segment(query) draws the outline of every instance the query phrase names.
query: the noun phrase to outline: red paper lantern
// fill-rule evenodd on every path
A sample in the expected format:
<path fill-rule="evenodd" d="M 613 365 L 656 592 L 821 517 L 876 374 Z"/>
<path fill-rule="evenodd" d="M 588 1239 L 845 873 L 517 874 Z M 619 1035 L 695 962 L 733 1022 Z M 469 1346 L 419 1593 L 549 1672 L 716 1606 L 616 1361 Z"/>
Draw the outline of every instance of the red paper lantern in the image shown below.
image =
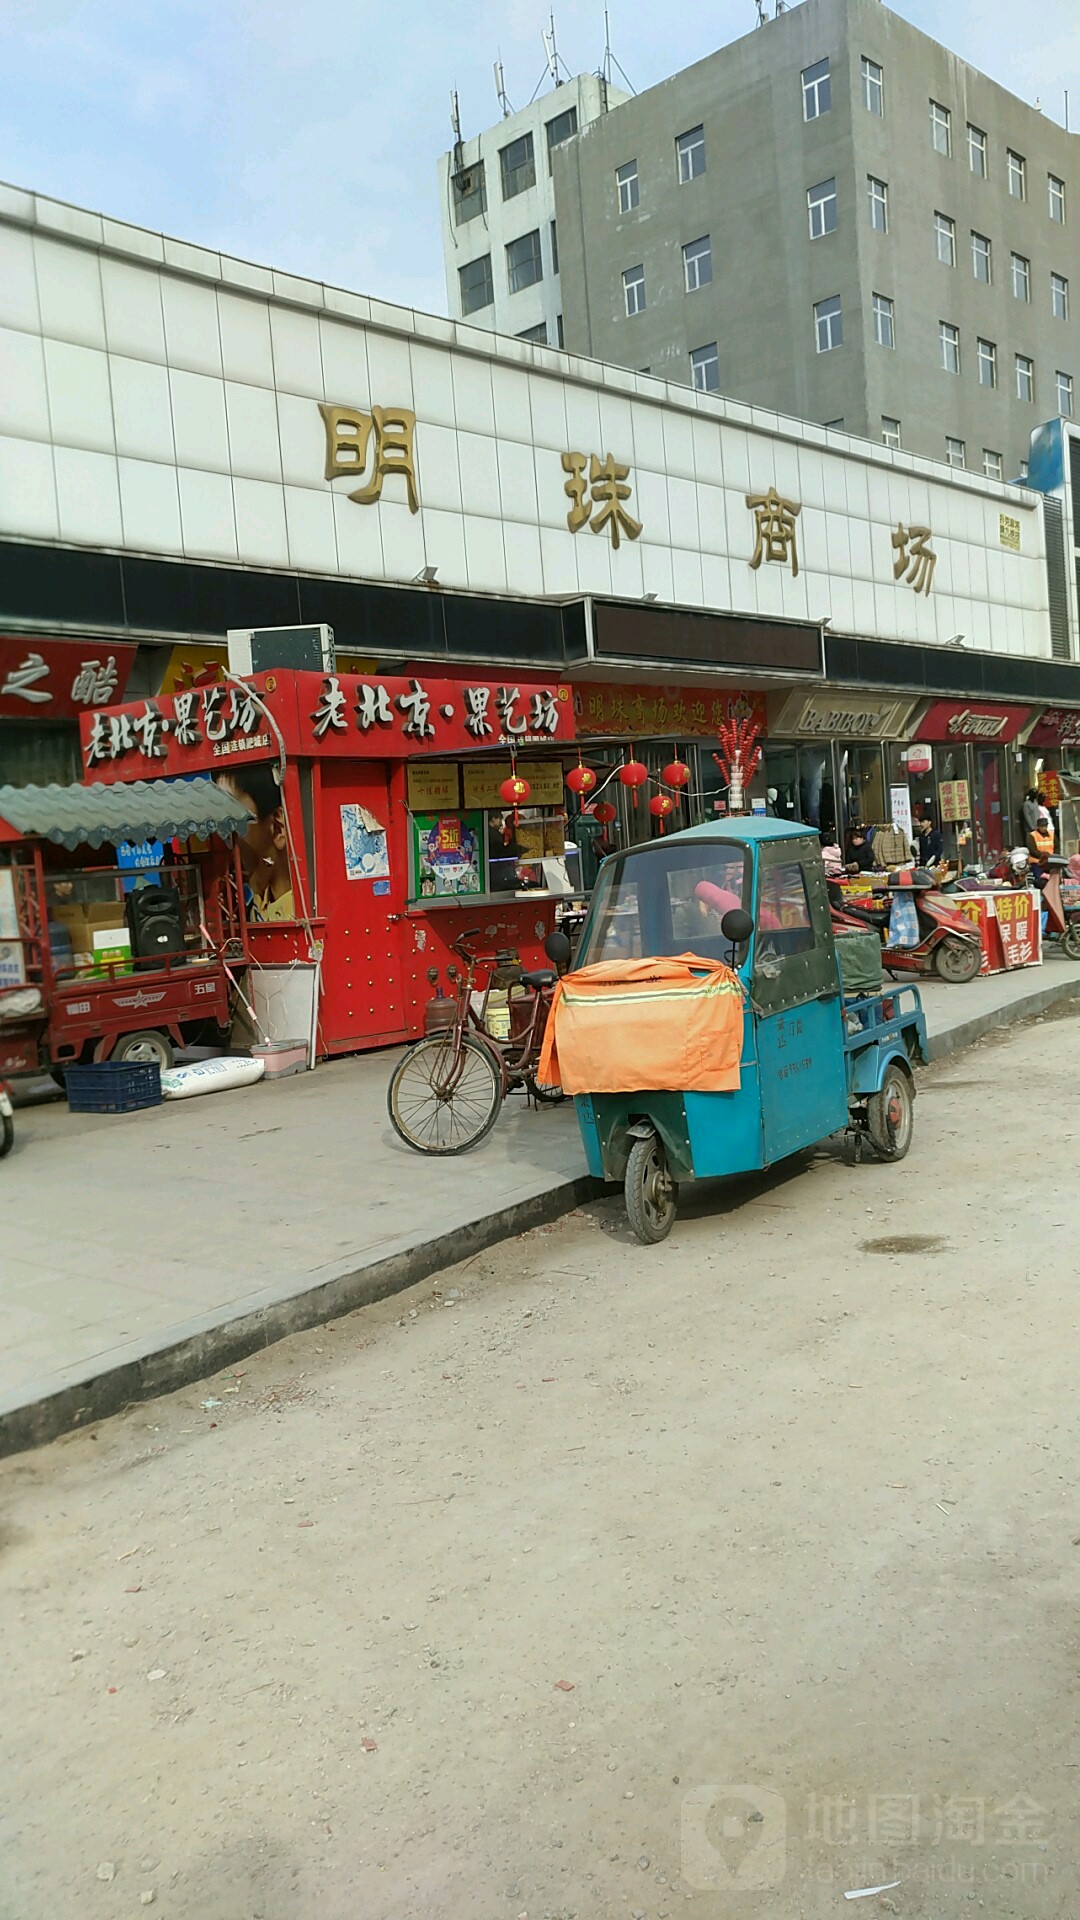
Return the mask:
<path fill-rule="evenodd" d="M 513 774 L 501 783 L 499 791 L 504 802 L 509 806 L 517 807 L 528 801 L 531 791 L 529 783 L 517 774 Z"/>
<path fill-rule="evenodd" d="M 672 796 L 664 793 L 658 793 L 649 800 L 649 811 L 659 820 L 659 830 L 662 835 L 664 830 L 663 821 L 674 810 L 676 803 Z"/>
<path fill-rule="evenodd" d="M 634 804 L 636 809 L 638 802 L 637 789 L 649 780 L 648 768 L 641 762 L 631 759 L 623 764 L 619 771 L 620 782 L 625 786 L 634 790 Z"/>
<path fill-rule="evenodd" d="M 566 786 L 571 792 L 580 795 L 590 792 L 597 782 L 597 774 L 590 768 L 580 763 L 566 774 Z"/>
<path fill-rule="evenodd" d="M 603 800 L 595 803 L 591 810 L 593 816 L 600 825 L 605 826 L 613 822 L 617 816 L 617 808 L 612 802 Z"/>
<path fill-rule="evenodd" d="M 661 779 L 666 785 L 677 788 L 685 787 L 689 782 L 692 772 L 687 764 L 675 759 L 662 770 Z"/>

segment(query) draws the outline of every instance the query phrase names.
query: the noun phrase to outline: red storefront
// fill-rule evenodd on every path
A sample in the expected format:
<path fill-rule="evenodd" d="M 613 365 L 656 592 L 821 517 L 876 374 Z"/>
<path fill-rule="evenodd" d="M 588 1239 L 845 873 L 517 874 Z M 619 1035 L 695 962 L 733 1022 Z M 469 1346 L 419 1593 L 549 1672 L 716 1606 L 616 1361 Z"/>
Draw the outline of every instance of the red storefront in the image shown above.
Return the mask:
<path fill-rule="evenodd" d="M 84 778 L 109 782 L 209 773 L 245 802 L 253 818 L 243 851 L 254 971 L 280 982 L 305 973 L 318 1002 L 319 1054 L 335 1054 L 402 1041 L 422 1032 L 424 1007 L 438 983 L 444 991 L 452 941 L 466 928 L 481 928 L 486 941 L 518 949 L 525 966 L 540 966 L 560 895 L 571 891 L 565 872 L 563 760 L 575 737 L 572 689 L 558 680 L 418 670 L 401 676 L 353 676 L 279 670 L 237 684 L 209 686 L 96 712 L 81 719 Z M 530 784 L 515 822 L 499 789 L 513 769 Z"/>
<path fill-rule="evenodd" d="M 951 828 L 959 834 L 967 825 L 974 829 L 974 848 L 965 855 L 983 860 L 1014 844 L 1017 836 L 1016 818 L 1021 796 L 1011 775 L 1008 750 L 1031 718 L 1032 707 L 977 701 L 941 701 L 934 702 L 917 726 L 915 739 L 933 749 L 933 780 L 938 792 L 939 818 L 947 836 Z"/>

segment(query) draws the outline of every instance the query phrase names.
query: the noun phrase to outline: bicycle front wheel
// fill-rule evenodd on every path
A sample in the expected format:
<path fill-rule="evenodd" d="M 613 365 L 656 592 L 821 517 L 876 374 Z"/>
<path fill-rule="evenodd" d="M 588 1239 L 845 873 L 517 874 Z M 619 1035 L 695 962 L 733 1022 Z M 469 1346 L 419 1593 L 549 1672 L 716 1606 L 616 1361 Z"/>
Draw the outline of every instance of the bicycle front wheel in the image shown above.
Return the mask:
<path fill-rule="evenodd" d="M 463 1036 L 456 1061 L 453 1036 L 432 1036 L 411 1047 L 394 1070 L 388 1089 L 388 1113 L 395 1131 L 406 1144 L 423 1153 L 448 1155 L 460 1153 L 482 1141 L 492 1129 L 501 1107 L 503 1090 L 500 1071 L 487 1046 L 470 1035 Z"/>

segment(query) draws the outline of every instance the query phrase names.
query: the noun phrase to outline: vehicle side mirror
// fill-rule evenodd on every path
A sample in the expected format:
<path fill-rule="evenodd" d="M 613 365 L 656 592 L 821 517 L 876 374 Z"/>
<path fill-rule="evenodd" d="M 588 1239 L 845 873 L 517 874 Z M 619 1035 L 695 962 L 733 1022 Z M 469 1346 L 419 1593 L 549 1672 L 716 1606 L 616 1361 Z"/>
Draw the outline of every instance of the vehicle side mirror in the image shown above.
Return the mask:
<path fill-rule="evenodd" d="M 721 921 L 721 933 L 726 940 L 730 941 L 733 947 L 744 945 L 750 940 L 754 930 L 754 923 L 750 914 L 740 907 L 726 910 Z"/>
<path fill-rule="evenodd" d="M 555 930 L 547 936 L 544 942 L 544 953 L 560 973 L 568 967 L 571 957 L 571 944 L 566 934 L 559 930 Z"/>

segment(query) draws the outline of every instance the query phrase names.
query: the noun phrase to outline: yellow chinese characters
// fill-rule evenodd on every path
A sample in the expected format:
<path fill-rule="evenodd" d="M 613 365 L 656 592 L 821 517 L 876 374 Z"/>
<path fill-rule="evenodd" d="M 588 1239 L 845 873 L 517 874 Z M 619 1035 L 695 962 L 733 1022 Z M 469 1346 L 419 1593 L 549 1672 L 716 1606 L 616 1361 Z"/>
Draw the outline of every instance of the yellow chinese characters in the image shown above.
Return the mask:
<path fill-rule="evenodd" d="M 890 539 L 897 556 L 893 565 L 894 579 L 899 580 L 903 576 L 916 592 L 930 593 L 937 557 L 927 544 L 932 536 L 929 527 L 906 527 L 900 522 Z"/>
<path fill-rule="evenodd" d="M 328 481 L 341 476 L 362 479 L 368 468 L 369 445 L 374 434 L 374 449 L 370 479 L 347 496 L 364 505 L 381 501 L 384 480 L 396 476 L 404 478 L 409 509 L 413 514 L 419 510 L 414 444 L 416 414 L 409 409 L 373 406 L 369 414 L 349 407 L 318 403 L 326 431 L 325 477 Z"/>
<path fill-rule="evenodd" d="M 764 561 L 777 562 L 790 567 L 793 577 L 797 577 L 799 570 L 796 531 L 796 520 L 801 511 L 801 503 L 790 501 L 780 496 L 774 486 L 767 493 L 745 496 L 747 507 L 753 511 L 756 535 L 755 549 L 749 564 L 756 571 Z"/>
<path fill-rule="evenodd" d="M 610 453 L 602 462 L 596 455 L 587 456 L 577 452 L 566 452 L 561 455 L 561 464 L 568 477 L 563 490 L 572 504 L 566 521 L 571 532 L 576 533 L 589 524 L 595 534 L 609 532 L 613 548 L 617 549 L 624 534 L 630 540 L 638 539 L 643 525 L 632 517 L 625 505 L 633 491 L 628 481 L 630 466 L 617 461 Z"/>

